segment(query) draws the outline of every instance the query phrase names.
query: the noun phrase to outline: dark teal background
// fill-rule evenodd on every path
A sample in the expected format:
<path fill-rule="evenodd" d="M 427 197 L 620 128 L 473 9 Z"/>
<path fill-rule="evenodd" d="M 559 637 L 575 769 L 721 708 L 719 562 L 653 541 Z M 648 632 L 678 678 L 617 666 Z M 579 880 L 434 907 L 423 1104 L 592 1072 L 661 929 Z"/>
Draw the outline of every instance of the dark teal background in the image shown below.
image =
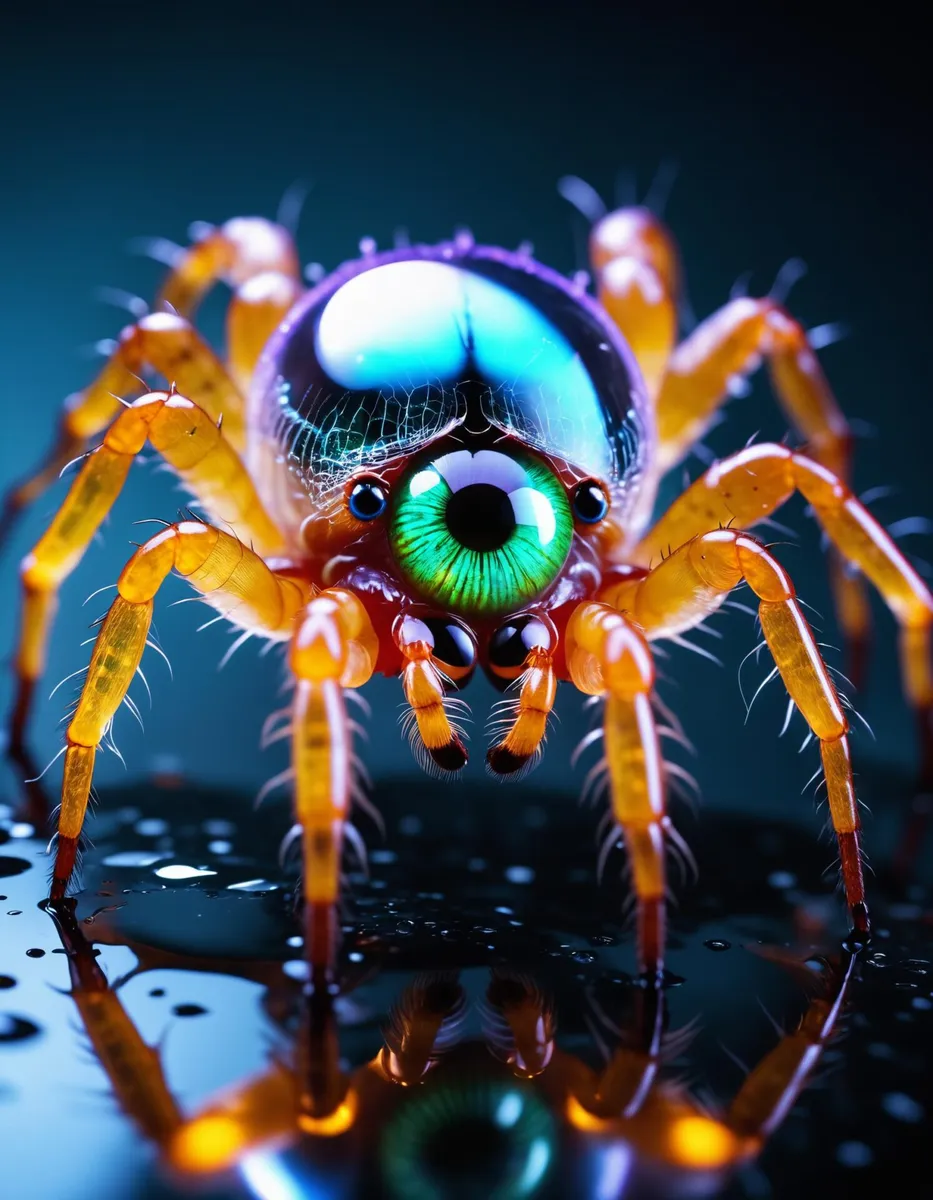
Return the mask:
<path fill-rule="evenodd" d="M 785 258 L 799 254 L 811 269 L 791 300 L 804 322 L 844 321 L 853 335 L 821 356 L 846 412 L 878 430 L 859 446 L 857 485 L 895 484 L 900 491 L 877 507 L 886 520 L 931 511 L 929 111 L 921 37 L 887 7 L 867 28 L 797 19 L 782 8 L 739 22 L 697 4 L 686 17 L 663 5 L 377 6 L 256 3 L 252 5 L 37 5 L 6 16 L 0 39 L 0 170 L 2 406 L 0 477 L 7 481 L 28 467 L 48 442 L 60 401 L 96 369 L 87 347 L 119 330 L 122 316 L 94 299 L 93 288 L 108 283 L 151 297 L 160 273 L 152 263 L 126 254 L 128 240 L 145 233 L 184 240 L 188 222 L 254 212 L 272 215 L 282 191 L 297 178 L 314 182 L 299 236 L 302 255 L 332 268 L 353 254 L 363 234 L 385 246 L 400 225 L 415 239 L 437 240 L 466 223 L 482 241 L 513 246 L 530 237 L 541 260 L 569 272 L 575 264 L 572 213 L 554 190 L 559 175 L 575 171 L 610 196 L 617 170 L 632 169 L 643 191 L 662 158 L 681 165 L 668 216 L 682 243 L 692 301 L 702 316 L 724 301 L 735 277 L 752 269 L 754 288 L 765 291 Z M 229 638 L 220 627 L 193 632 L 211 614 L 195 605 L 168 607 L 185 589 L 173 580 L 160 597 L 156 626 L 176 671 L 173 685 L 157 658 L 147 665 L 155 699 L 143 736 L 127 714 L 118 719 L 117 738 L 133 776 L 170 754 L 196 776 L 254 788 L 283 764 L 257 748 L 259 725 L 276 700 L 279 667 L 247 646 L 218 677 L 216 666 Z M 764 694 L 745 728 L 735 669 L 756 638 L 750 619 L 734 614 L 718 617 L 724 670 L 676 649 L 665 671 L 678 682 L 665 693 L 703 753 L 697 771 L 708 803 L 767 807 L 807 817 L 811 801 L 797 794 L 816 763 L 796 756 L 802 725 L 777 744 L 784 703 L 777 685 Z M 103 535 L 64 589 L 46 689 L 87 661 L 87 624 L 105 607 L 105 596 L 80 607 L 87 594 L 114 580 L 144 517 L 173 517 L 180 501 L 166 477 L 140 466 Z M 871 683 L 860 704 L 879 738 L 858 737 L 856 760 L 910 768 L 914 732 L 898 693 L 892 621 L 880 609 Z M 796 503 L 784 518 L 801 532 L 800 544 L 779 550 L 805 598 L 826 614 L 825 641 L 834 642 L 816 530 Z M 393 680 L 370 688 L 378 712 L 364 756 L 379 775 L 414 769 L 394 724 L 400 694 Z M 780 437 L 785 429 L 761 380 L 750 398 L 734 402 L 711 442 L 720 453 L 737 448 L 755 431 Z M 17 598 L 15 566 L 64 492 L 62 485 L 28 515 L 0 567 L 3 646 L 11 647 Z M 575 792 L 567 759 L 582 727 L 578 701 L 566 689 L 548 747 L 549 778 Z M 59 745 L 64 691 L 37 709 L 32 742 L 43 764 Z M 477 703 L 476 742 L 492 693 L 479 684 L 467 695 Z M 102 757 L 101 782 L 123 770 L 115 759 Z M 206 308 L 207 327 L 218 329 L 218 299 Z M 767 671 L 763 664 L 744 676 L 753 687 Z"/>

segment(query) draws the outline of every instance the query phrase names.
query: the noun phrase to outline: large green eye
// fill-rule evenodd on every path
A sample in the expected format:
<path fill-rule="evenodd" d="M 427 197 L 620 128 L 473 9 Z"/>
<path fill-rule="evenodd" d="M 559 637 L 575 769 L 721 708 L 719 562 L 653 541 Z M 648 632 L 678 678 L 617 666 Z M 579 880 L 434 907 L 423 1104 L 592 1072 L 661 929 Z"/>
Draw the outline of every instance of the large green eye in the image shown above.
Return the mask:
<path fill-rule="evenodd" d="M 544 591 L 559 573 L 570 549 L 574 521 L 561 480 L 542 461 L 525 451 L 461 450 L 414 464 L 393 490 L 388 540 L 400 572 L 424 598 L 447 610 L 483 615 L 513 612 Z"/>

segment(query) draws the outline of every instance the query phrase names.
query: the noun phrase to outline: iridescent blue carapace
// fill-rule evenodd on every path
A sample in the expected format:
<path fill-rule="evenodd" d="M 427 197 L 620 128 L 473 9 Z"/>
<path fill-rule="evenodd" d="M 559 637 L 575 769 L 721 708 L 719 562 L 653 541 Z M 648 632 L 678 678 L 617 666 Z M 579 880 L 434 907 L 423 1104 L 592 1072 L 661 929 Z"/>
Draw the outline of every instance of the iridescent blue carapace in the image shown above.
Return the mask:
<path fill-rule="evenodd" d="M 261 367 L 254 402 L 261 405 L 263 433 L 275 442 L 302 484 L 320 502 L 357 472 L 412 454 L 453 429 L 476 435 L 498 430 L 603 482 L 618 496 L 637 481 L 643 468 L 648 434 L 638 375 L 623 344 L 601 310 L 563 277 L 520 254 L 456 243 L 390 252 L 351 262 L 307 296 L 273 340 Z"/>

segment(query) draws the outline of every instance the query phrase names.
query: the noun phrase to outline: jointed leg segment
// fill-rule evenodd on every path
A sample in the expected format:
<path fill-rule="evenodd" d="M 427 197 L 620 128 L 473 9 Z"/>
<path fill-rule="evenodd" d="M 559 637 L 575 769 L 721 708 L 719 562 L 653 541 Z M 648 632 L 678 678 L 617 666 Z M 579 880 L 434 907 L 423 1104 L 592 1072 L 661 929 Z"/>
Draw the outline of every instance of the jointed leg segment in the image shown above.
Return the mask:
<path fill-rule="evenodd" d="M 664 769 L 651 701 L 655 675 L 651 651 L 642 633 L 618 610 L 601 603 L 585 603 L 574 612 L 566 630 L 566 653 L 569 676 L 577 688 L 587 694 L 605 696 L 603 736 L 613 816 L 623 835 L 632 870 L 632 877 L 638 908 L 638 952 L 640 969 L 655 977 L 662 971 L 664 954 L 666 883 L 665 836 L 671 826 L 666 811 Z"/>
<path fill-rule="evenodd" d="M 682 459 L 691 446 L 701 438 L 727 396 L 729 381 L 752 370 L 763 356 L 767 359 L 774 391 L 793 428 L 804 440 L 807 454 L 845 483 L 851 482 L 852 433 L 826 379 L 807 334 L 798 321 L 772 299 L 739 298 L 730 302 L 706 320 L 672 353 L 657 398 L 660 465 L 667 470 Z M 830 552 L 830 577 L 839 624 L 849 648 L 849 666 L 854 678 L 862 673 L 871 618 L 861 579 L 849 569 L 836 551 Z"/>
<path fill-rule="evenodd" d="M 132 463 L 148 441 L 200 499 L 213 517 L 231 524 L 258 553 L 267 553 L 279 547 L 281 536 L 263 508 L 248 473 L 212 418 L 202 409 L 180 395 L 153 392 L 122 411 L 107 431 L 102 445 L 87 457 L 57 515 L 21 567 L 24 604 L 17 664 L 18 692 L 11 729 L 11 752 L 20 756 L 24 751 L 25 728 L 33 689 L 44 669 L 48 636 L 61 584 L 79 562 L 93 536 L 120 493 Z"/>
<path fill-rule="evenodd" d="M 292 724 L 295 816 L 302 830 L 307 956 L 311 966 L 313 987 L 329 982 L 337 945 L 336 906 L 339 899 L 341 854 L 352 789 L 352 746 L 343 688 L 361 686 L 371 677 L 378 653 L 377 638 L 365 609 L 353 592 L 330 588 L 310 601 L 292 640 L 290 664 L 296 680 Z"/>
<path fill-rule="evenodd" d="M 762 444 L 751 447 L 715 465 L 679 497 L 635 550 L 635 561 L 647 565 L 700 534 L 724 525 L 748 528 L 772 514 L 797 490 L 805 497 L 834 547 L 872 582 L 899 622 L 903 689 L 919 716 L 922 756 L 926 778 L 933 777 L 933 674 L 931 670 L 931 626 L 933 622 L 933 596 L 887 532 L 841 480 L 820 464 L 779 444 Z"/>
<path fill-rule="evenodd" d="M 231 535 L 198 522 L 184 522 L 170 527 L 138 549 L 118 579 L 117 595 L 99 631 L 82 691 L 66 735 L 66 749 L 57 847 L 51 892 L 52 900 L 62 898 L 72 872 L 89 796 L 96 751 L 137 672 L 148 637 L 154 596 L 169 573 L 174 569 L 230 618 L 245 628 L 254 628 L 268 636 L 285 637 L 308 596 L 308 589 L 294 580 L 276 575 L 260 557 Z"/>
<path fill-rule="evenodd" d="M 206 293 L 216 282 L 222 280 L 236 288 L 261 274 L 277 273 L 296 283 L 300 282 L 301 270 L 291 233 L 281 226 L 262 218 L 239 217 L 212 229 L 179 254 L 159 294 L 157 307 L 170 307 L 183 316 L 191 316 Z"/>
<path fill-rule="evenodd" d="M 860 823 L 850 762 L 845 713 L 797 598 L 792 582 L 765 547 L 753 537 L 731 530 L 721 530 L 695 538 L 672 553 L 645 578 L 606 595 L 605 599 L 628 612 L 650 640 L 671 636 L 700 622 L 744 578 L 759 599 L 759 615 L 763 634 L 789 694 L 819 740 L 831 817 L 839 845 L 843 882 L 856 933 L 865 937 L 869 928 L 862 873 L 859 838 Z"/>

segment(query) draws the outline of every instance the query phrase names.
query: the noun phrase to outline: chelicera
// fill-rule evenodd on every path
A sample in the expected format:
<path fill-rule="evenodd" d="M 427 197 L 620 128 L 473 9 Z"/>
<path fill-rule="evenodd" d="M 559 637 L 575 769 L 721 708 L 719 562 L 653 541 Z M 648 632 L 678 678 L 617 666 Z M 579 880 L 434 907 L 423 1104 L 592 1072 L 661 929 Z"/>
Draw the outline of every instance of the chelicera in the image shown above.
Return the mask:
<path fill-rule="evenodd" d="M 515 775 L 536 762 L 560 680 L 603 701 L 601 732 L 609 799 L 609 840 L 623 839 L 632 868 L 640 968 L 656 979 L 664 966 L 665 845 L 676 836 L 667 814 L 665 764 L 660 750 L 652 645 L 695 627 L 744 582 L 757 599 L 762 632 L 785 686 L 819 742 L 847 903 L 858 938 L 869 935 L 846 713 L 785 569 L 749 528 L 769 517 L 796 491 L 802 492 L 834 548 L 832 564 L 840 623 L 852 641 L 865 636 L 865 603 L 853 565 L 876 586 L 899 621 L 905 692 L 921 718 L 926 756 L 930 751 L 930 593 L 894 542 L 848 488 L 851 436 L 801 324 L 773 298 L 733 300 L 677 344 L 678 257 L 672 235 L 653 214 L 637 207 L 600 216 L 589 235 L 596 296 L 521 252 L 475 245 L 470 239 L 363 254 L 305 292 L 289 233 L 259 218 L 231 220 L 177 255 L 155 311 L 127 327 L 98 379 L 68 401 L 57 444 L 43 467 L 7 503 L 11 515 L 96 439 L 52 524 L 22 565 L 24 607 L 11 747 L 22 756 L 30 696 L 42 669 L 56 594 L 119 493 L 135 456 L 149 443 L 187 484 L 209 519 L 174 522 L 142 545 L 123 569 L 68 730 L 51 899 L 62 898 L 72 875 L 98 749 L 141 661 L 158 587 L 174 569 L 245 634 L 287 642 L 292 704 L 266 731 L 291 738 L 295 818 L 303 852 L 306 945 L 315 981 L 328 979 L 334 962 L 342 851 L 356 789 L 348 696 L 377 672 L 400 677 L 417 755 L 433 769 L 452 774 L 467 761 L 457 692 L 478 666 L 510 693 L 487 763 L 499 775 Z M 767 360 L 778 398 L 806 448 L 757 443 L 715 464 L 653 520 L 658 483 L 709 427 L 734 378 Z M 214 354 L 189 322 L 201 296 L 218 279 L 232 286 L 225 362 Z M 159 372 L 172 387 L 140 396 L 139 373 Z"/>

